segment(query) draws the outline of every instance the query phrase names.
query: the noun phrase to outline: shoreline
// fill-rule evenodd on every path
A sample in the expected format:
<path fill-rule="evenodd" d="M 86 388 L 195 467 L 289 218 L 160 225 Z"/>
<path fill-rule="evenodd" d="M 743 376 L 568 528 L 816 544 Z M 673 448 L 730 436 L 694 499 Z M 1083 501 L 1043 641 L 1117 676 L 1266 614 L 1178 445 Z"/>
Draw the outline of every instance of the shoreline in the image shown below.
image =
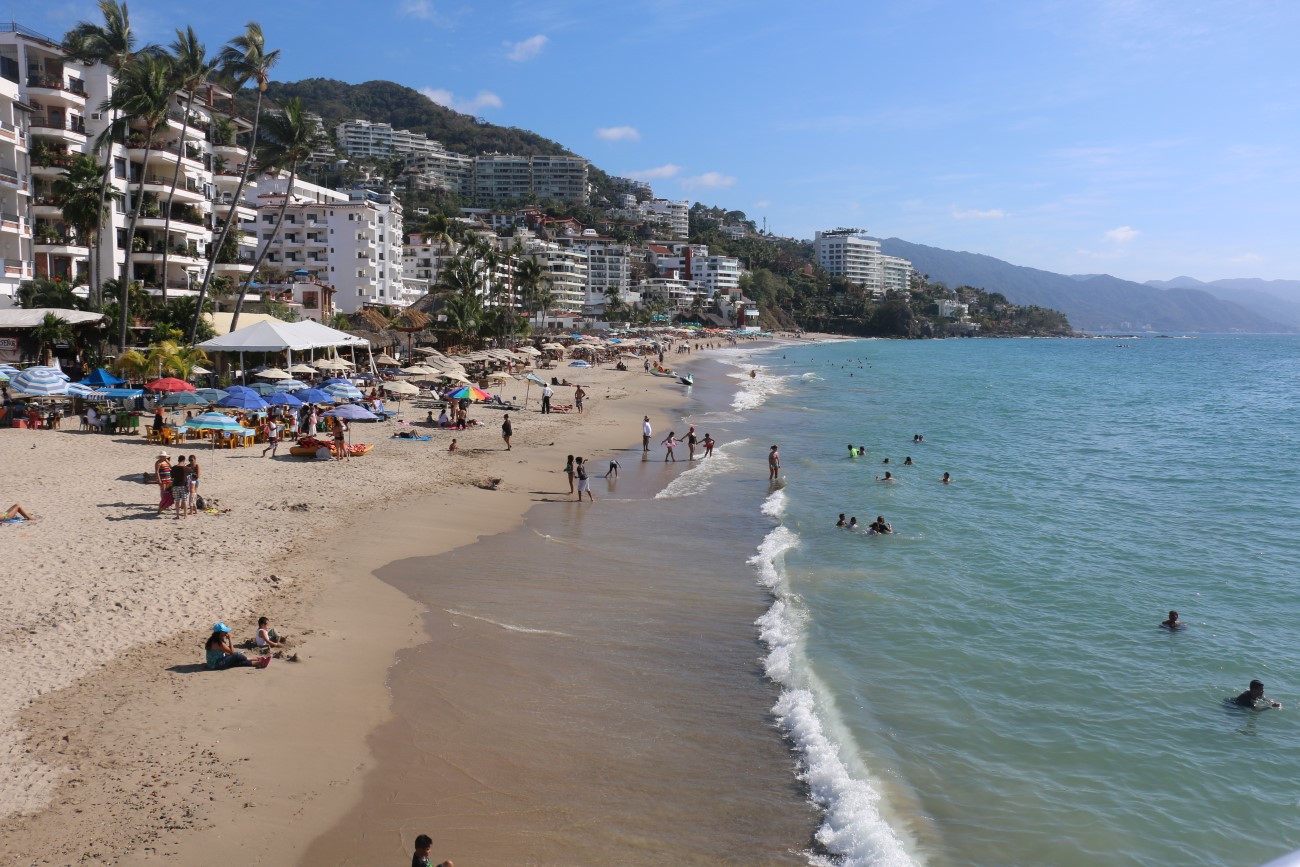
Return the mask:
<path fill-rule="evenodd" d="M 681 404 L 682 393 L 634 372 L 599 370 L 580 374 L 595 399 L 578 426 L 532 412 L 517 414 L 516 440 L 530 460 L 501 470 L 503 490 L 473 487 L 497 477 L 495 414 L 481 415 L 488 428 L 463 434 L 468 458 L 469 470 L 431 480 L 424 471 L 388 497 L 395 505 L 369 504 L 362 522 L 347 531 L 345 514 L 305 536 L 294 534 L 297 550 L 250 561 L 235 600 L 217 608 L 226 619 L 266 611 L 303 651 L 304 663 L 276 662 L 269 671 L 288 671 L 275 680 L 245 672 L 188 679 L 206 623 L 179 625 L 147 643 L 130 644 L 107 663 L 51 690 L 40 690 L 21 715 L 25 755 L 65 771 L 49 807 L 34 814 L 9 816 L 0 823 L 0 851 L 19 858 L 91 856 L 91 863 L 150 863 L 159 858 L 201 853 L 184 863 L 213 862 L 234 852 L 242 863 L 265 863 L 290 857 L 356 799 L 349 786 L 370 766 L 366 735 L 388 718 L 391 701 L 385 677 L 395 653 L 420 638 L 419 607 L 372 574 L 410 552 L 428 556 L 519 526 L 539 486 L 531 480 L 555 475 L 538 451 L 563 452 L 563 432 L 579 432 L 588 453 L 626 445 L 645 411 L 662 431 L 666 409 Z M 437 540 L 419 520 L 421 511 L 457 512 Z M 446 455 L 435 443 L 397 443 L 384 450 L 427 448 Z M 343 683 L 347 686 L 347 714 L 330 707 Z M 146 734 L 150 755 L 131 755 L 130 743 Z M 31 536 L 51 531 L 54 520 L 20 528 Z M 123 460 L 138 463 L 143 451 L 133 439 Z M 48 433 L 31 432 L 25 437 L 41 451 Z M 276 506 L 297 518 L 293 495 Z M 421 496 L 417 488 L 432 480 L 442 490 Z M 357 429 L 359 438 L 388 429 L 377 425 Z M 212 707 L 231 708 L 233 717 L 211 712 Z M 33 495 L 20 490 L 16 494 L 32 507 Z M 675 366 L 689 364 L 695 354 L 680 357 Z"/>

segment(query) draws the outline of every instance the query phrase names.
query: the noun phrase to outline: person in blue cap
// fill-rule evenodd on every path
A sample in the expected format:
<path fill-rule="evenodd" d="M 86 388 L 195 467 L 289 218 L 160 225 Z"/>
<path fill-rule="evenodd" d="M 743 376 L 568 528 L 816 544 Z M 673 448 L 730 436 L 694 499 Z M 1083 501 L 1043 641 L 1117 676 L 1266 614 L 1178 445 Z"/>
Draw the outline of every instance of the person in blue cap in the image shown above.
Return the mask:
<path fill-rule="evenodd" d="M 234 651 L 230 636 L 231 629 L 223 622 L 218 622 L 212 628 L 212 633 L 205 644 L 205 665 L 208 670 L 223 670 L 238 667 L 252 667 L 265 668 L 270 664 L 271 656 L 261 657 L 255 661 L 249 660 L 244 654 Z"/>

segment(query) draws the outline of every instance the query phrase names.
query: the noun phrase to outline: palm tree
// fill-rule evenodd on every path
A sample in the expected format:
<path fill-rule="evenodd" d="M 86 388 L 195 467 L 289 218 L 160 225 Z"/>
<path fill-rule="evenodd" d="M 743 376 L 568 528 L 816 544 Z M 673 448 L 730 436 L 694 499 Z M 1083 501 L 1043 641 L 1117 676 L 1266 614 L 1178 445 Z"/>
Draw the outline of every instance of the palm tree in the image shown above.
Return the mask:
<path fill-rule="evenodd" d="M 477 340 L 480 331 L 486 323 L 488 318 L 478 295 L 453 295 L 445 300 L 442 312 L 445 316 L 447 327 L 464 339 Z"/>
<path fill-rule="evenodd" d="M 20 307 L 26 309 L 43 308 L 80 309 L 82 305 L 81 299 L 73 292 L 70 284 L 61 280 L 54 280 L 43 278 L 38 278 L 31 281 L 25 281 L 19 285 L 17 295 Z"/>
<path fill-rule="evenodd" d="M 452 258 L 439 272 L 438 282 L 434 288 L 435 292 L 442 294 L 448 293 L 464 297 L 479 296 L 483 287 L 483 273 L 479 262 L 467 254 Z"/>
<path fill-rule="evenodd" d="M 435 243 L 439 245 L 444 253 L 450 251 L 455 243 L 451 233 L 452 229 L 452 224 L 444 214 L 436 214 L 426 223 L 422 231 L 426 243 Z"/>
<path fill-rule="evenodd" d="M 39 324 L 32 330 L 32 338 L 39 344 L 39 353 L 42 364 L 46 365 L 50 363 L 56 343 L 67 342 L 72 339 L 72 331 L 69 323 L 52 312 L 47 312 Z"/>
<path fill-rule="evenodd" d="M 145 46 L 137 50 L 135 35 L 132 30 L 126 3 L 119 3 L 114 0 L 99 0 L 99 8 L 103 17 L 103 24 L 81 21 L 65 34 L 64 49 L 68 59 L 90 64 L 102 63 L 118 73 L 133 60 L 138 52 L 151 53 L 157 49 L 153 46 Z M 90 296 L 94 310 L 102 309 L 104 273 L 102 248 L 97 248 L 92 260 Z M 108 191 L 111 185 L 111 174 L 106 171 L 100 183 L 99 205 L 97 213 L 102 213 L 110 201 Z M 106 167 L 112 163 L 112 135 L 95 141 L 96 152 L 102 147 L 105 151 L 104 163 Z M 110 116 L 110 129 L 115 128 L 116 112 Z"/>
<path fill-rule="evenodd" d="M 137 350 L 132 349 L 121 353 L 109 363 L 110 369 L 126 378 L 131 382 L 139 382 L 144 380 L 150 369 L 150 361 L 145 355 Z"/>
<path fill-rule="evenodd" d="M 186 154 L 186 143 L 190 113 L 198 88 L 205 83 L 215 67 L 215 63 L 207 57 L 206 48 L 198 39 L 192 27 L 187 27 L 185 31 L 177 29 L 176 38 L 171 45 L 172 83 L 174 91 L 183 91 L 186 95 L 178 153 L 171 184 L 171 188 L 164 211 L 164 241 L 161 290 L 162 300 L 166 302 L 168 295 L 167 278 L 170 249 L 170 226 L 172 210 L 183 159 Z"/>
<path fill-rule="evenodd" d="M 170 60 L 165 55 L 143 54 L 121 70 L 118 85 L 112 94 L 101 106 L 101 110 L 121 111 L 126 118 L 142 124 L 145 129 L 145 150 L 136 192 L 133 198 L 125 242 L 125 254 L 120 277 L 121 297 L 119 347 L 126 348 L 129 318 L 129 300 L 127 287 L 130 283 L 132 253 L 136 227 L 144 200 L 143 187 L 147 176 L 149 156 L 152 150 L 157 130 L 165 123 L 173 92 Z"/>
<path fill-rule="evenodd" d="M 263 143 L 259 143 L 257 154 L 259 163 L 267 171 L 277 171 L 288 165 L 289 177 L 276 222 L 270 237 L 266 239 L 238 295 L 229 330 L 236 330 L 244 301 L 255 274 L 279 234 L 284 216 L 291 198 L 299 164 L 307 160 L 318 142 L 315 122 L 310 119 L 299 98 L 295 97 L 286 101 L 280 113 L 268 116 Z"/>
<path fill-rule="evenodd" d="M 51 185 L 51 191 L 61 210 L 64 220 L 92 250 L 98 248 L 100 230 L 111 217 L 111 205 L 123 200 L 122 192 L 105 183 L 111 170 L 107 165 L 101 165 L 92 154 L 79 154 L 65 170 Z M 91 304 L 95 304 L 97 287 L 93 275 L 96 258 L 93 253 L 90 260 L 92 273 L 90 299 Z"/>
<path fill-rule="evenodd" d="M 257 91 L 253 126 L 250 138 L 249 156 L 246 160 L 220 235 L 212 249 L 220 251 L 235 222 L 237 211 L 252 163 L 252 153 L 258 141 L 263 97 L 269 82 L 269 70 L 279 60 L 280 50 L 267 52 L 261 26 L 256 22 L 248 22 L 244 34 L 231 40 L 220 53 L 217 61 L 221 76 L 233 90 L 237 90 L 251 80 L 256 83 Z M 213 275 L 213 269 L 210 263 L 199 291 L 199 302 L 189 336 L 190 343 L 194 342 L 204 301 Z"/>

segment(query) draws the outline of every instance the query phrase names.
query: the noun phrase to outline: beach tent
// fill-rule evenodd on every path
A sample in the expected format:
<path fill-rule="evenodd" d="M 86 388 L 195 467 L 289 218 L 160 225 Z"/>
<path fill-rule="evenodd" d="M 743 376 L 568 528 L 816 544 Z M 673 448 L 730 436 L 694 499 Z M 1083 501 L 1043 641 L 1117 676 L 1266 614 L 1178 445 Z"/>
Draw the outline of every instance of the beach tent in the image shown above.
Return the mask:
<path fill-rule="evenodd" d="M 81 380 L 82 384 L 93 388 L 110 387 L 122 384 L 126 381 L 115 376 L 100 366 L 93 372 Z"/>
<path fill-rule="evenodd" d="M 265 320 L 201 343 L 197 347 L 210 352 L 233 352 L 242 354 L 248 352 L 287 352 L 288 368 L 293 369 L 292 353 L 344 346 L 354 348 L 358 347 L 369 348 L 368 340 L 307 320 L 291 323 L 275 320 Z"/>

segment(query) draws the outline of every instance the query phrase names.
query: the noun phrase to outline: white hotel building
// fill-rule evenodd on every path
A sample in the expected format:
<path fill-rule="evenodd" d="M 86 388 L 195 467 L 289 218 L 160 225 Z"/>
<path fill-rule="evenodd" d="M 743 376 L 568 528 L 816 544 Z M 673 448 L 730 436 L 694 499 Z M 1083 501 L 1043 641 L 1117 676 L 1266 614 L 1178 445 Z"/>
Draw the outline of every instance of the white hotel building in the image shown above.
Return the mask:
<path fill-rule="evenodd" d="M 842 277 L 876 297 L 882 297 L 887 290 L 905 291 L 910 284 L 911 264 L 907 260 L 881 255 L 879 242 L 868 237 L 863 231 L 855 229 L 838 229 L 817 232 L 814 241 L 815 261 L 833 277 Z"/>

